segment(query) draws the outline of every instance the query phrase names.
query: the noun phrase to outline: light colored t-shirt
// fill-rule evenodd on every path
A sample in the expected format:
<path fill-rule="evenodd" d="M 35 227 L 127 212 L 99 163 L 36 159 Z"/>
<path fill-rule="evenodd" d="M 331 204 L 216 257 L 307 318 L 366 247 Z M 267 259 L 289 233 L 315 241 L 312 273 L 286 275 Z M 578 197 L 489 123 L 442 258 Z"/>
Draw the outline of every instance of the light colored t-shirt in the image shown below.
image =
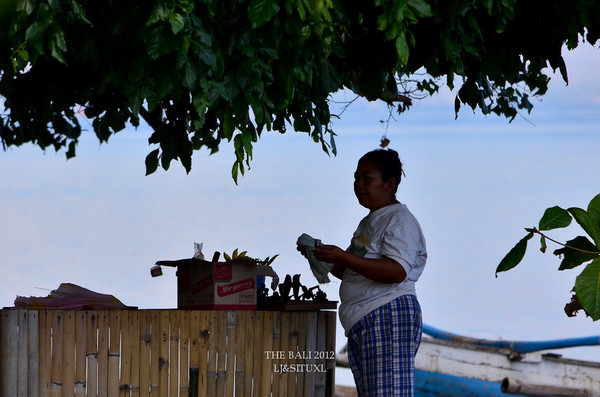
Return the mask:
<path fill-rule="evenodd" d="M 419 224 L 416 219 L 404 204 L 399 203 L 384 207 L 370 213 L 360 222 L 351 242 L 348 251 L 357 255 L 377 259 L 384 256 L 394 260 L 402 266 L 408 275 L 402 283 L 383 283 L 371 280 L 349 269 L 344 272 L 340 288 L 340 294 L 341 304 L 339 310 L 340 321 L 347 335 L 352 326 L 371 311 L 403 295 L 416 295 L 415 283 L 423 272 L 427 256 L 425 240 Z"/>

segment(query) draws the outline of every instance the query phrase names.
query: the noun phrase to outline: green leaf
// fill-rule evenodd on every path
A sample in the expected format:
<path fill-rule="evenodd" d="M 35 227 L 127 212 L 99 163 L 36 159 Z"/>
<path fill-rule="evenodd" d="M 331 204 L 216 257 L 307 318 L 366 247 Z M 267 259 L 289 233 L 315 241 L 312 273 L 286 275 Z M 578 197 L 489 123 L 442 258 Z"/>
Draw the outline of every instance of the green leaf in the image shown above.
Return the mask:
<path fill-rule="evenodd" d="M 252 133 L 248 131 L 242 131 L 241 135 L 241 139 L 242 143 L 244 149 L 247 154 L 248 158 L 252 158 L 253 154 L 253 148 L 252 139 L 253 141 Z"/>
<path fill-rule="evenodd" d="M 234 130 L 235 130 L 235 122 L 233 117 L 233 113 L 230 111 L 226 111 L 224 117 L 222 121 L 222 129 L 223 135 L 229 142 L 232 139 Z"/>
<path fill-rule="evenodd" d="M 159 21 L 164 20 L 168 18 L 168 10 L 163 1 L 159 2 L 157 2 L 155 7 L 153 9 L 148 18 L 147 23 L 149 25 L 157 23 Z"/>
<path fill-rule="evenodd" d="M 56 43 L 57 46 L 61 51 L 65 52 L 67 51 L 67 47 L 63 32 L 64 31 L 60 30 L 53 34 L 53 39 Z"/>
<path fill-rule="evenodd" d="M 559 270 L 571 269 L 591 260 L 599 256 L 600 255 L 592 253 L 598 251 L 598 249 L 590 240 L 583 236 L 579 236 L 565 243 L 566 247 L 561 248 L 554 251 L 554 255 L 559 256 L 563 256 L 563 259 L 560 265 Z"/>
<path fill-rule="evenodd" d="M 33 0 L 19 0 L 16 5 L 17 12 L 18 11 L 25 11 L 26 14 L 29 15 L 33 12 L 34 7 L 33 2 Z"/>
<path fill-rule="evenodd" d="M 527 113 L 531 113 L 532 109 L 533 109 L 533 105 L 529 100 L 527 95 L 524 95 L 519 105 L 519 108 L 525 109 L 529 112 Z"/>
<path fill-rule="evenodd" d="M 570 224 L 572 219 L 568 211 L 556 206 L 550 208 L 546 209 L 539 223 L 539 230 L 550 230 L 558 228 L 562 228 L 566 227 Z"/>
<path fill-rule="evenodd" d="M 310 132 L 310 124 L 308 120 L 303 117 L 299 117 L 294 120 L 294 130 L 298 132 Z"/>
<path fill-rule="evenodd" d="M 496 278 L 499 272 L 507 271 L 517 266 L 522 260 L 526 252 L 527 245 L 528 241 L 533 237 L 533 233 L 530 232 L 515 245 L 509 252 L 501 261 L 496 270 Z"/>
<path fill-rule="evenodd" d="M 593 320 L 596 321 L 600 319 L 600 258 L 596 258 L 589 264 L 586 267 L 576 279 L 574 290 L 580 303 Z"/>
<path fill-rule="evenodd" d="M 170 15 L 169 20 L 173 34 L 177 34 L 178 33 L 183 29 L 185 25 L 185 21 L 182 15 L 177 13 L 173 13 L 175 14 Z"/>
<path fill-rule="evenodd" d="M 334 156 L 337 155 L 337 148 L 335 140 L 335 135 L 332 130 L 331 132 L 330 130 L 330 144 L 332 152 Z"/>
<path fill-rule="evenodd" d="M 402 31 L 396 40 L 396 51 L 398 56 L 398 60 L 400 65 L 405 65 L 408 63 L 409 53 L 409 49 L 408 44 L 406 38 L 406 31 Z"/>
<path fill-rule="evenodd" d="M 250 21 L 253 28 L 256 28 L 263 25 L 269 21 L 279 12 L 280 8 L 277 0 L 252 0 L 248 8 L 248 17 Z"/>
<path fill-rule="evenodd" d="M 200 59 L 208 66 L 212 68 L 212 69 L 216 69 L 217 67 L 217 60 L 216 56 L 214 52 L 207 48 L 202 48 L 198 50 Z"/>
<path fill-rule="evenodd" d="M 591 236 L 596 244 L 596 246 L 600 248 L 600 193 L 591 200 L 588 206 L 588 210 L 587 210 L 593 226 L 593 231 Z"/>
<path fill-rule="evenodd" d="M 57 33 L 52 38 L 49 43 L 50 50 L 51 56 L 66 66 L 67 63 L 63 56 L 63 51 L 62 47 L 66 48 L 66 44 L 64 44 L 64 40 L 61 35 Z"/>
<path fill-rule="evenodd" d="M 238 170 L 239 166 L 241 163 L 237 161 L 235 161 L 232 167 L 232 177 L 236 185 L 238 184 L 237 179 L 238 181 Z"/>
<path fill-rule="evenodd" d="M 572 207 L 568 210 L 573 216 L 577 222 L 593 240 L 596 244 L 597 247 L 600 247 L 600 194 L 594 197 L 589 204 L 587 212 L 579 208 Z"/>
<path fill-rule="evenodd" d="M 327 61 L 323 65 L 321 69 L 321 83 L 323 86 L 323 88 L 329 92 L 335 92 L 339 87 L 341 83 L 341 78 L 339 74 L 336 69 L 331 62 Z M 293 85 L 291 90 L 293 94 Z"/>
<path fill-rule="evenodd" d="M 234 164 L 233 162 L 233 167 L 231 167 L 231 176 L 236 185 L 237 185 L 238 170 L 239 164 L 237 161 Z"/>
<path fill-rule="evenodd" d="M 165 41 L 164 32 L 158 27 L 148 32 L 144 37 L 144 41 L 146 45 L 146 50 L 148 54 L 152 59 L 156 59 L 163 55 L 167 54 L 171 49 L 170 44 L 166 39 Z"/>
<path fill-rule="evenodd" d="M 40 21 L 34 23 L 26 29 L 26 40 L 30 41 L 31 40 L 35 40 L 47 29 L 49 25 L 47 21 Z"/>
<path fill-rule="evenodd" d="M 148 154 L 145 160 L 146 170 L 146 176 L 151 174 L 155 172 L 156 171 L 158 167 L 159 153 L 159 149 L 155 149 L 155 150 Z"/>
<path fill-rule="evenodd" d="M 91 21 L 87 18 L 85 14 L 85 10 L 79 2 L 75 0 L 71 0 L 71 8 L 75 16 L 81 21 L 89 25 L 92 25 Z"/>
<path fill-rule="evenodd" d="M 433 14 L 430 6 L 426 1 L 422 0 L 408 0 L 408 4 L 411 9 L 420 17 L 424 18 L 425 17 L 429 17 L 433 16 Z"/>
<path fill-rule="evenodd" d="M 178 7 L 185 13 L 189 13 L 188 14 L 193 12 L 195 7 L 195 1 L 193 0 L 179 0 L 177 3 Z"/>
<path fill-rule="evenodd" d="M 236 157 L 236 161 L 242 166 L 240 169 L 241 170 L 243 175 L 243 162 L 245 158 L 245 153 L 243 148 L 243 144 L 241 140 L 241 134 L 238 134 L 234 139 L 234 149 Z"/>
<path fill-rule="evenodd" d="M 543 235 L 541 235 L 540 242 L 540 251 L 543 253 L 545 253 L 547 248 L 546 237 Z"/>
<path fill-rule="evenodd" d="M 76 156 L 76 149 L 77 141 L 74 140 L 69 143 L 68 149 L 66 153 L 66 158 L 69 159 L 70 159 Z"/>
<path fill-rule="evenodd" d="M 187 88 L 191 90 L 195 85 L 197 80 L 197 76 L 196 69 L 188 62 L 185 66 L 184 70 L 184 74 L 182 82 L 185 86 Z"/>

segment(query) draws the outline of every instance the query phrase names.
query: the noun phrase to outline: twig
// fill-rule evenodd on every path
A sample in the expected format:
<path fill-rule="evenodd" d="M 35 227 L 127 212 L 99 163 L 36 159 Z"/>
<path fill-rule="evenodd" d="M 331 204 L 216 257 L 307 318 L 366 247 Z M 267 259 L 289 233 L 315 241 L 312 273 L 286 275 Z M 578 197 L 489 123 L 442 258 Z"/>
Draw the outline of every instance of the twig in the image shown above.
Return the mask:
<path fill-rule="evenodd" d="M 534 227 L 531 231 L 531 232 L 536 233 L 542 236 L 546 239 L 564 247 L 573 250 L 588 254 L 600 256 L 600 251 L 590 251 L 570 246 L 553 239 L 547 236 L 536 228 Z"/>

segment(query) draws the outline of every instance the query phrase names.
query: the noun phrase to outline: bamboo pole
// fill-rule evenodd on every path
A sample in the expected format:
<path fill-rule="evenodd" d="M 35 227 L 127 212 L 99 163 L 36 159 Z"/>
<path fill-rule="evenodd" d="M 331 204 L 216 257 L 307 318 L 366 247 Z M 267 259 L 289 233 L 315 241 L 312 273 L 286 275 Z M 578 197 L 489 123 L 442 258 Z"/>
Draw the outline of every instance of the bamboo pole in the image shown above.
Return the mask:
<path fill-rule="evenodd" d="M 242 310 L 237 313 L 237 331 L 235 337 L 235 381 L 234 396 L 242 397 L 250 394 L 245 392 L 244 386 L 245 380 L 245 361 L 250 359 L 245 355 L 245 344 L 247 337 L 246 333 L 249 327 L 249 322 L 248 311 Z"/>
<path fill-rule="evenodd" d="M 109 331 L 107 373 L 107 397 L 118 397 L 120 388 L 120 379 L 121 343 L 120 336 L 121 338 L 120 316 L 122 312 L 119 310 L 110 310 L 107 315 L 109 326 Z"/>
<path fill-rule="evenodd" d="M 131 375 L 133 356 L 133 348 L 132 344 L 133 340 L 133 329 L 131 311 L 127 310 L 120 313 L 119 322 L 121 342 L 120 371 L 119 394 L 121 396 L 129 396 L 131 391 L 131 383 L 132 385 Z"/>
<path fill-rule="evenodd" d="M 63 357 L 62 364 L 62 397 L 74 397 L 75 379 L 75 311 L 68 311 L 63 311 L 63 330 L 62 353 Z"/>
<path fill-rule="evenodd" d="M 317 337 L 318 331 L 317 311 L 306 312 L 305 338 L 306 344 L 303 350 L 303 353 L 306 358 L 302 360 L 302 364 L 306 364 L 305 370 L 301 371 L 304 375 L 304 393 L 313 396 L 315 395 L 316 381 L 316 373 L 313 366 L 315 363 L 314 355 L 317 354 Z"/>
<path fill-rule="evenodd" d="M 298 336 L 296 352 L 301 354 L 307 350 L 307 312 L 297 312 L 298 320 L 298 329 L 297 327 Z M 310 395 L 310 391 L 305 391 L 305 372 L 295 371 L 296 379 L 296 388 L 295 395 L 298 396 Z M 296 364 L 300 363 L 296 358 L 295 363 Z"/>
<path fill-rule="evenodd" d="M 39 367 L 38 381 L 39 387 L 39 397 L 48 397 L 50 394 L 50 384 L 51 362 L 51 338 L 52 318 L 47 310 L 44 310 L 39 312 L 39 358 L 40 362 Z"/>
<path fill-rule="evenodd" d="M 272 352 L 281 352 L 281 331 L 282 311 L 274 311 L 273 314 L 273 341 L 271 349 Z M 272 383 L 271 388 L 274 395 L 278 392 L 281 379 L 278 373 L 273 373 L 274 371 L 273 360 L 266 360 L 266 348 L 264 353 L 263 351 L 263 357 L 265 360 L 265 368 L 268 368 L 271 375 Z"/>
<path fill-rule="evenodd" d="M 244 396 L 256 396 L 256 390 L 253 390 L 255 382 L 254 381 L 254 343 L 256 339 L 255 326 L 258 311 L 254 311 L 247 314 L 247 326 L 244 330 L 245 335 L 244 342 L 244 383 L 243 388 L 244 392 Z"/>
<path fill-rule="evenodd" d="M 316 345 L 315 354 L 318 356 L 314 357 L 315 371 L 315 380 L 314 397 L 325 397 L 327 388 L 326 379 L 326 372 L 327 358 L 329 354 L 327 350 L 327 319 L 326 312 L 317 312 Z"/>
<path fill-rule="evenodd" d="M 263 347 L 264 339 L 263 321 L 265 312 L 255 312 L 254 329 L 254 336 L 253 340 L 254 344 L 253 349 L 253 380 L 254 390 L 253 395 L 257 397 L 265 395 L 263 390 L 262 377 L 263 369 L 262 367 L 263 363 L 264 351 Z"/>
<path fill-rule="evenodd" d="M 140 332 L 139 347 L 140 353 L 139 358 L 140 384 L 139 393 L 140 397 L 148 397 L 150 394 L 150 365 L 151 349 L 150 345 L 152 337 L 151 328 L 151 321 L 152 315 L 150 311 L 144 311 L 140 319 Z"/>
<path fill-rule="evenodd" d="M 16 397 L 28 397 L 28 325 L 27 310 L 19 310 L 17 318 L 18 333 L 18 337 L 16 345 L 17 349 L 17 393 L 13 395 Z"/>
<path fill-rule="evenodd" d="M 289 350 L 285 353 L 287 354 L 290 352 L 294 352 L 298 350 L 299 340 L 299 333 L 298 329 L 299 325 L 299 312 L 291 312 L 290 315 L 289 343 Z M 288 385 L 286 396 L 291 397 L 297 396 L 298 397 L 302 397 L 302 394 L 296 394 L 297 390 L 296 384 L 298 382 L 296 373 L 290 373 L 288 379 L 289 380 Z M 293 363 L 288 354 L 288 362 L 289 364 Z"/>
<path fill-rule="evenodd" d="M 159 375 L 159 359 L 160 337 L 159 325 L 160 321 L 158 310 L 151 310 L 151 329 L 150 352 L 151 357 L 150 366 L 150 396 L 153 397 L 158 396 L 160 387 L 159 382 L 160 382 Z"/>
<path fill-rule="evenodd" d="M 217 377 L 216 388 L 216 396 L 221 397 L 225 396 L 226 391 L 227 371 L 227 362 L 229 349 L 228 336 L 228 311 L 221 310 L 217 312 L 217 321 L 218 327 L 217 336 L 217 366 L 216 373 Z"/>
<path fill-rule="evenodd" d="M 75 375 L 74 379 L 75 387 L 75 397 L 86 397 L 86 318 L 88 313 L 84 311 L 79 311 L 75 313 Z"/>
<path fill-rule="evenodd" d="M 208 352 L 208 359 L 206 375 L 207 382 L 206 387 L 206 393 L 207 397 L 215 397 L 217 392 L 217 364 L 219 332 L 219 320 L 218 311 L 210 311 L 209 317 L 208 336 L 207 344 Z"/>
<path fill-rule="evenodd" d="M 189 319 L 190 315 L 189 311 L 178 311 L 179 315 L 180 334 L 179 335 L 180 340 L 179 347 L 179 397 L 189 397 L 189 371 L 190 367 L 189 363 L 190 345 L 190 324 Z"/>
<path fill-rule="evenodd" d="M 62 381 L 63 341 L 63 311 L 57 310 L 52 313 L 52 348 L 51 363 L 52 361 L 50 384 L 50 393 L 51 397 L 60 397 L 62 394 Z"/>
<path fill-rule="evenodd" d="M 141 311 L 127 311 L 130 319 L 131 331 L 131 378 L 129 382 L 130 387 L 129 388 L 131 397 L 139 397 L 140 393 L 140 347 L 142 338 L 140 328 Z"/>
<path fill-rule="evenodd" d="M 210 338 L 216 338 L 216 334 L 211 334 L 212 330 L 210 328 L 210 311 L 201 311 L 199 317 L 200 321 L 199 326 L 199 342 L 198 346 L 199 370 L 199 376 L 198 397 L 207 397 L 208 381 L 208 351 Z"/>
<path fill-rule="evenodd" d="M 235 368 L 236 348 L 236 337 L 238 330 L 237 324 L 239 311 L 228 310 L 226 313 L 227 328 L 227 344 L 225 378 L 225 396 L 229 397 L 234 395 L 234 390 L 236 374 Z"/>
<path fill-rule="evenodd" d="M 273 375 L 279 379 L 279 386 L 276 395 L 274 392 L 274 397 L 281 396 L 286 396 L 288 392 L 287 390 L 289 381 L 287 380 L 290 376 L 288 372 L 281 372 L 281 368 L 288 365 L 289 361 L 288 357 L 288 353 L 290 350 L 290 312 L 281 312 L 281 324 L 280 331 L 281 335 L 280 340 L 280 346 L 279 351 L 283 353 L 283 358 L 274 361 L 273 366 L 278 365 L 279 367 L 279 372 Z"/>
<path fill-rule="evenodd" d="M 189 397 L 198 397 L 199 393 L 200 373 L 200 338 L 201 328 L 200 312 L 196 311 L 192 311 L 189 318 L 190 336 L 190 345 L 189 347 L 190 351 L 189 374 L 188 376 L 189 380 Z"/>
<path fill-rule="evenodd" d="M 109 345 L 110 333 L 109 326 L 110 328 L 108 313 L 105 311 L 99 311 L 97 316 L 98 318 L 98 389 L 98 395 L 101 397 L 108 396 L 108 367 Z"/>
<path fill-rule="evenodd" d="M 18 364 L 18 318 L 19 312 L 15 310 L 3 310 L 0 319 L 0 357 L 2 357 L 0 365 L 0 389 L 2 396 L 16 396 L 18 392 L 17 386 Z"/>
<path fill-rule="evenodd" d="M 169 314 L 167 310 L 161 310 L 159 313 L 159 323 L 158 335 L 159 339 L 158 352 L 158 376 L 159 384 L 158 395 L 161 397 L 168 397 L 169 387 L 169 348 L 170 344 L 169 323 Z"/>
<path fill-rule="evenodd" d="M 169 336 L 169 347 L 168 365 L 169 373 L 168 372 L 169 379 L 168 381 L 169 385 L 168 389 L 169 396 L 174 397 L 178 396 L 179 390 L 179 381 L 180 373 L 179 362 L 180 364 L 179 355 L 181 354 L 180 349 L 180 330 L 181 326 L 180 322 L 183 317 L 184 316 L 176 310 L 168 312 Z"/>
<path fill-rule="evenodd" d="M 27 366 L 28 374 L 28 395 L 33 396 L 39 396 L 39 382 L 38 378 L 39 368 L 39 352 L 38 348 L 39 344 L 39 311 L 32 310 L 28 312 L 28 362 Z"/>
<path fill-rule="evenodd" d="M 98 384 L 98 316 L 96 312 L 88 312 L 86 332 L 86 353 L 88 370 L 87 373 L 87 380 L 86 385 L 88 396 L 93 397 L 97 396 Z"/>
<path fill-rule="evenodd" d="M 263 314 L 263 318 L 262 345 L 261 350 L 257 352 L 257 357 L 261 370 L 261 376 L 256 380 L 260 381 L 261 387 L 261 394 L 257 395 L 266 397 L 271 395 L 272 387 L 272 371 L 273 367 L 270 363 L 270 360 L 266 360 L 265 352 L 273 352 L 274 326 L 274 311 L 265 311 Z"/>

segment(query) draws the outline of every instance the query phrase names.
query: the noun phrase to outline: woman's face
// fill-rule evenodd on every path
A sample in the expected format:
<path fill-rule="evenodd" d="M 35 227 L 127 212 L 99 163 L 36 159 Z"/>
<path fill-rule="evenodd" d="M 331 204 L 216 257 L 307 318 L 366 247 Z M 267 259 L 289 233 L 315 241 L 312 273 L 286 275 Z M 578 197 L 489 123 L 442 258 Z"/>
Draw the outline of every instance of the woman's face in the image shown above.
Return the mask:
<path fill-rule="evenodd" d="M 384 181 L 381 174 L 378 169 L 376 163 L 368 160 L 363 160 L 358 163 L 357 169 L 354 174 L 354 192 L 360 204 L 365 207 L 373 211 L 396 202 L 395 195 L 395 179 L 391 177 L 388 181 Z"/>

